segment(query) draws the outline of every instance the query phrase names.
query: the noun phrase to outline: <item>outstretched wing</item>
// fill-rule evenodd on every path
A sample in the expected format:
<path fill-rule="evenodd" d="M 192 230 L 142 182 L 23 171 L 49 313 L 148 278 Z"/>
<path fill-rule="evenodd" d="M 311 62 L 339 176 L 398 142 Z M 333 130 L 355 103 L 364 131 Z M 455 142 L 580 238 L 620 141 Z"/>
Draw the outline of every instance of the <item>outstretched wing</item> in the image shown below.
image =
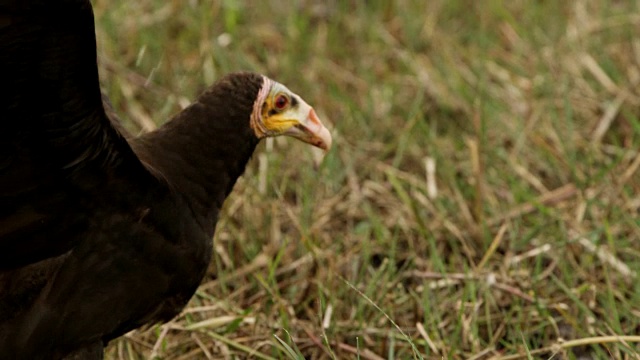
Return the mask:
<path fill-rule="evenodd" d="M 0 269 L 14 268 L 62 254 L 74 246 L 75 238 L 50 236 L 71 232 L 89 221 L 80 214 L 68 216 L 68 209 L 77 209 L 86 206 L 87 193 L 98 190 L 109 182 L 130 179 L 134 182 L 147 180 L 149 175 L 124 138 L 105 113 L 98 78 L 94 22 L 91 5 L 88 0 L 0 0 Z"/>

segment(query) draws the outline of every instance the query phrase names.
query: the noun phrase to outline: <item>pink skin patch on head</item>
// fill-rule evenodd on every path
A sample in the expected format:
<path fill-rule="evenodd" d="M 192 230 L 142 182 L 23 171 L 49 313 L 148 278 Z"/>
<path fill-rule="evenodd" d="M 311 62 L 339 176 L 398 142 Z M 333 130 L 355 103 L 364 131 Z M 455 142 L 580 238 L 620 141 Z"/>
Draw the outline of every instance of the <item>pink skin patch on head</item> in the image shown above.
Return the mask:
<path fill-rule="evenodd" d="M 252 113 L 250 119 L 250 125 L 254 132 L 257 138 L 261 139 L 262 138 L 268 136 L 268 130 L 265 125 L 262 118 L 262 107 L 269 94 L 274 82 L 270 79 L 264 76 L 263 77 L 263 84 L 254 102 L 253 107 Z"/>

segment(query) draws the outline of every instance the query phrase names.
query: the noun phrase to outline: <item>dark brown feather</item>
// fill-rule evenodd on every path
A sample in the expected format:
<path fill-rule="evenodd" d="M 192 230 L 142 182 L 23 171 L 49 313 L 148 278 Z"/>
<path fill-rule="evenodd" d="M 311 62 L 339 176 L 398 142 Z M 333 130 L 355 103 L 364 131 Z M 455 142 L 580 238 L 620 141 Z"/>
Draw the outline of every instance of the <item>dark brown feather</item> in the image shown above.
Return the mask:
<path fill-rule="evenodd" d="M 0 89 L 0 110 L 3 114 L 0 123 L 0 359 L 102 358 L 102 346 L 110 340 L 144 324 L 169 320 L 183 308 L 201 281 L 211 256 L 211 242 L 220 207 L 244 169 L 258 141 L 249 126 L 249 116 L 264 79 L 259 75 L 245 73 L 228 75 L 201 95 L 198 100 L 157 131 L 130 140 L 105 112 L 98 82 L 93 17 L 89 0 L 0 1 Z"/>

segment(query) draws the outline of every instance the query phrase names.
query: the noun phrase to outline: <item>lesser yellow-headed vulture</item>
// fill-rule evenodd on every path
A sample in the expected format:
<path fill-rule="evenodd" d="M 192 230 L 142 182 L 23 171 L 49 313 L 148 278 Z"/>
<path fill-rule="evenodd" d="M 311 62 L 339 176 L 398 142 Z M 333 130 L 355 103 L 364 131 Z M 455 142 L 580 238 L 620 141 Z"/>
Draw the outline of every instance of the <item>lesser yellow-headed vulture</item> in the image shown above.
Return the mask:
<path fill-rule="evenodd" d="M 196 101 L 156 131 L 130 138 L 111 115 L 107 115 L 99 86 L 93 14 L 89 0 L 1 0 L 0 11 L 0 359 L 101 359 L 106 342 L 142 325 L 169 320 L 181 311 L 199 285 L 211 258 L 214 229 L 221 208 L 260 140 L 269 136 L 288 135 L 326 150 L 331 146 L 331 135 L 304 100 L 279 83 L 254 73 L 229 74 L 205 91 Z"/>

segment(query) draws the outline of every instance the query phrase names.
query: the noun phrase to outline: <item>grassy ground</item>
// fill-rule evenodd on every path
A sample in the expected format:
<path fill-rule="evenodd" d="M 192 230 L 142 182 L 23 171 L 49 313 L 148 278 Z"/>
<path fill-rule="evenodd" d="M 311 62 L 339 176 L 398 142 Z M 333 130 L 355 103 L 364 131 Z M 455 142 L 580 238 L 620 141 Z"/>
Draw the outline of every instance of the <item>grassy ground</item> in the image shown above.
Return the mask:
<path fill-rule="evenodd" d="M 588 358 L 640 359 L 640 319 L 640 55 L 640 6 L 634 1 L 437 1 L 334 1 L 95 0 L 102 84 L 131 131 L 140 132 L 162 123 L 222 74 L 243 68 L 268 74 L 304 97 L 333 129 L 334 148 L 317 168 L 308 145 L 284 138 L 262 145 L 226 204 L 215 240 L 215 261 L 188 308 L 171 323 L 132 333 L 111 343 L 107 359 L 235 359 L 239 358 L 376 359 L 443 359 Z"/>

